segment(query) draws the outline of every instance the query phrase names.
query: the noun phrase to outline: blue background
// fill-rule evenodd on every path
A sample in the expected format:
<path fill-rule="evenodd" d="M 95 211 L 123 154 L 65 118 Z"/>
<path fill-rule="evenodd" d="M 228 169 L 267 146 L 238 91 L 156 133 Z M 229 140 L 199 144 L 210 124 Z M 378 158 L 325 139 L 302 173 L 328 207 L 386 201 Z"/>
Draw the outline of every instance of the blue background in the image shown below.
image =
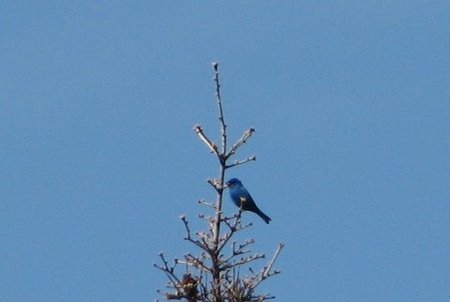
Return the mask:
<path fill-rule="evenodd" d="M 164 288 L 167 279 L 151 265 L 158 262 L 158 252 L 165 251 L 169 259 L 197 250 L 182 240 L 184 228 L 178 217 L 186 213 L 197 231 L 205 227 L 194 217 L 205 209 L 195 203 L 199 198 L 214 199 L 214 193 L 204 179 L 217 176 L 219 165 L 191 129 L 198 122 L 214 140 L 219 137 L 211 62 L 219 60 L 230 140 L 236 140 L 247 127 L 256 127 L 255 136 L 240 150 L 238 159 L 254 154 L 258 161 L 233 170 L 229 176 L 240 177 L 263 211 L 270 215 L 274 222 L 266 226 L 256 215 L 246 214 L 243 219 L 255 225 L 238 238 L 255 237 L 254 251 L 271 255 L 280 241 L 287 244 L 276 265 L 284 273 L 267 281 L 259 290 L 277 295 L 277 301 L 450 301 L 450 183 L 450 6 L 448 1 L 314 1 L 66 1 L 2 1 L 0 35 L 0 290 L 1 301 L 151 301 L 159 297 L 155 289 Z M 224 211 L 231 215 L 236 209 L 227 198 Z"/>

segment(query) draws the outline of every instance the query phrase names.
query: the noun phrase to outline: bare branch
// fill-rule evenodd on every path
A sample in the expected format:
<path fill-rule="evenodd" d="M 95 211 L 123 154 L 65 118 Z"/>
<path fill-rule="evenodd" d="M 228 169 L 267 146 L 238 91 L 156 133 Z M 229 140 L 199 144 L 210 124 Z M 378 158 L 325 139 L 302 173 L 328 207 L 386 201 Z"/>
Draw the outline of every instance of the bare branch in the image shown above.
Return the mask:
<path fill-rule="evenodd" d="M 179 218 L 182 220 L 185 227 L 186 233 L 187 236 L 184 239 L 190 242 L 204 250 L 208 252 L 209 252 L 209 250 L 208 245 L 203 242 L 201 242 L 192 238 L 190 229 L 188 225 L 188 222 L 185 216 L 184 215 Z"/>
<path fill-rule="evenodd" d="M 165 272 L 171 284 L 174 286 L 178 283 L 180 282 L 180 281 L 174 273 L 176 263 L 171 267 L 168 266 L 168 263 L 164 256 L 165 255 L 161 252 L 159 255 L 162 261 L 164 266 L 160 266 L 156 264 L 153 266 Z"/>
<path fill-rule="evenodd" d="M 198 201 L 199 204 L 212 208 L 214 208 L 215 207 L 213 203 L 209 202 L 205 201 L 207 200 L 202 199 Z"/>
<path fill-rule="evenodd" d="M 252 286 L 252 288 L 256 288 L 261 282 L 270 277 L 281 273 L 280 271 L 271 271 L 274 264 L 281 251 L 285 244 L 281 243 L 280 243 L 274 255 L 268 265 L 262 270 L 261 274 L 257 276 L 255 282 Z"/>
<path fill-rule="evenodd" d="M 208 138 L 204 132 L 202 126 L 200 125 L 196 125 L 195 127 L 194 125 L 194 130 L 201 140 L 207 145 L 211 152 L 219 156 L 217 145 Z"/>
<path fill-rule="evenodd" d="M 223 180 L 219 179 L 208 179 L 207 181 L 215 190 L 219 192 L 219 191 L 223 190 L 224 186 L 223 188 Z"/>
<path fill-rule="evenodd" d="M 222 241 L 218 249 L 219 252 L 224 248 L 229 240 L 233 235 L 234 233 L 243 229 L 243 227 L 241 223 L 241 216 L 243 211 L 241 208 L 238 213 L 235 216 L 234 222 L 232 223 L 229 222 L 229 219 L 223 219 L 223 222 L 228 226 L 230 230 L 229 232 L 224 234 Z"/>
<path fill-rule="evenodd" d="M 268 277 L 271 271 L 276 259 L 277 259 L 281 251 L 284 246 L 284 243 L 280 243 L 274 255 L 268 265 L 263 274 L 263 277 L 266 278 Z"/>
<path fill-rule="evenodd" d="M 246 143 L 248 139 L 252 136 L 255 131 L 255 129 L 253 128 L 249 128 L 249 129 L 245 131 L 239 140 L 234 144 L 226 155 L 226 158 L 228 158 L 233 155 L 240 146 Z"/>
<path fill-rule="evenodd" d="M 221 85 L 219 79 L 218 62 L 214 62 L 213 64 L 214 74 L 214 80 L 216 84 L 216 98 L 218 106 L 219 115 L 219 119 L 221 128 L 222 144 L 222 154 L 225 155 L 227 147 L 227 124 L 226 126 L 224 115 L 222 101 L 220 89 Z"/>
<path fill-rule="evenodd" d="M 178 263 L 183 264 L 190 266 L 192 266 L 202 271 L 206 272 L 211 273 L 211 268 L 206 265 L 204 259 L 194 256 L 190 254 L 188 254 L 184 256 L 185 260 L 178 260 Z"/>
<path fill-rule="evenodd" d="M 227 165 L 227 168 L 231 168 L 236 166 L 244 164 L 250 161 L 254 161 L 256 160 L 256 156 L 252 155 L 254 156 L 249 156 L 249 157 L 245 159 L 240 161 L 236 160 L 233 164 Z"/>

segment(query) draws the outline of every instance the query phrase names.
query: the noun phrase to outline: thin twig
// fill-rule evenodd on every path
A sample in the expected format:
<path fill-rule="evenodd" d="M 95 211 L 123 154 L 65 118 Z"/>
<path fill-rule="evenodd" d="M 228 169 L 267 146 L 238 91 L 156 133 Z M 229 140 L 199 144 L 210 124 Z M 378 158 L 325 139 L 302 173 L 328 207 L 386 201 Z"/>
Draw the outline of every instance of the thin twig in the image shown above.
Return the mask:
<path fill-rule="evenodd" d="M 222 155 L 226 155 L 227 143 L 227 124 L 226 126 L 224 115 L 222 101 L 220 88 L 221 86 L 219 76 L 218 66 L 219 66 L 218 62 L 214 62 L 213 65 L 214 73 L 214 80 L 216 84 L 216 98 L 218 106 L 219 116 L 219 120 L 221 125 L 222 145 Z"/>
<path fill-rule="evenodd" d="M 256 255 L 252 255 L 245 257 L 243 257 L 239 260 L 233 263 L 228 263 L 223 265 L 222 269 L 229 269 L 234 267 L 238 267 L 242 265 L 247 264 L 254 261 L 265 258 L 265 255 L 263 254 L 254 254 Z"/>
<path fill-rule="evenodd" d="M 215 190 L 219 192 L 219 191 L 224 189 L 223 184 L 223 180 L 219 179 L 208 179 L 207 181 Z"/>
<path fill-rule="evenodd" d="M 214 208 L 214 204 L 210 202 L 205 201 L 207 200 L 202 199 L 198 201 L 199 204 L 209 207 Z"/>
<path fill-rule="evenodd" d="M 204 261 L 203 261 L 197 257 L 194 256 L 190 254 L 188 254 L 184 256 L 185 258 L 185 260 L 178 260 L 178 263 L 183 264 L 197 268 L 198 270 L 207 272 L 211 273 L 211 268 L 205 265 Z"/>
<path fill-rule="evenodd" d="M 253 285 L 252 288 L 256 288 L 260 283 L 271 276 L 276 275 L 281 273 L 281 272 L 276 270 L 272 272 L 271 273 L 272 268 L 284 245 L 283 243 L 280 243 L 274 255 L 269 263 L 262 271 L 262 272 Z"/>
<path fill-rule="evenodd" d="M 227 168 L 231 168 L 236 166 L 244 164 L 250 161 L 254 161 L 256 160 L 256 156 L 252 155 L 254 156 L 249 156 L 249 157 L 243 160 L 238 161 L 237 159 L 233 164 L 227 165 Z"/>
<path fill-rule="evenodd" d="M 174 266 L 170 267 L 169 268 L 168 263 L 164 256 L 165 255 L 161 252 L 159 255 L 164 265 L 165 266 L 160 266 L 156 264 L 153 266 L 165 272 L 173 286 L 176 286 L 177 283 L 180 283 L 180 281 L 174 273 L 176 262 L 175 262 Z"/>
<path fill-rule="evenodd" d="M 226 158 L 228 158 L 233 155 L 240 146 L 246 143 L 248 139 L 252 136 L 255 131 L 255 129 L 253 128 L 249 128 L 251 129 L 246 130 L 238 141 L 234 144 L 226 155 Z"/>
<path fill-rule="evenodd" d="M 275 261 L 279 255 L 281 251 L 284 246 L 284 243 L 280 243 L 274 255 L 269 263 L 267 267 L 264 271 L 263 276 L 263 278 L 267 278 L 269 275 L 275 262 Z"/>
<path fill-rule="evenodd" d="M 185 216 L 184 215 L 179 218 L 182 220 L 185 227 L 186 233 L 187 236 L 183 238 L 186 240 L 193 243 L 194 244 L 207 252 L 210 252 L 208 245 L 204 244 L 204 243 L 197 240 L 195 240 L 192 238 L 190 229 L 188 225 L 188 222 Z"/>
<path fill-rule="evenodd" d="M 204 132 L 202 126 L 200 125 L 196 125 L 195 127 L 194 125 L 194 130 L 201 140 L 207 145 L 211 152 L 219 156 L 219 151 L 218 153 L 217 145 L 208 138 Z"/>

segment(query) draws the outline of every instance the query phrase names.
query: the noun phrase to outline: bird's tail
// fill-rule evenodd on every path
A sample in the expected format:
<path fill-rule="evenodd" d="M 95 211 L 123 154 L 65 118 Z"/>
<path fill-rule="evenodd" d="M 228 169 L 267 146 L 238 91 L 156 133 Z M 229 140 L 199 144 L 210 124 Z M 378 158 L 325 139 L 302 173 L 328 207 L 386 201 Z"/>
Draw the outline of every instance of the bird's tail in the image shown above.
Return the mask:
<path fill-rule="evenodd" d="M 260 210 L 258 209 L 259 210 L 255 211 L 257 215 L 258 215 L 264 220 L 266 224 L 270 224 L 269 223 L 271 220 L 271 218 L 265 214 Z"/>

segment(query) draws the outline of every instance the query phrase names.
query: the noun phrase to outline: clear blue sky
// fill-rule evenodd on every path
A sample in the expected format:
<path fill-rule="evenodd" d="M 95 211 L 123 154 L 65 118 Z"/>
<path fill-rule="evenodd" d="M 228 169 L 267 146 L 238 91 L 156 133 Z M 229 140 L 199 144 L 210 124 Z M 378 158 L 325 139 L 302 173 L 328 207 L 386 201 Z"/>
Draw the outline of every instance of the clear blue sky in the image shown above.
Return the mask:
<path fill-rule="evenodd" d="M 186 214 L 198 229 L 202 225 L 193 218 L 202 208 L 195 203 L 200 198 L 213 199 L 214 193 L 204 180 L 217 175 L 217 162 L 191 130 L 199 122 L 213 138 L 218 136 L 211 61 L 221 62 L 223 92 L 231 139 L 236 139 L 247 127 L 256 127 L 256 136 L 240 150 L 241 159 L 254 153 L 258 160 L 232 172 L 229 176 L 240 177 L 260 206 L 274 220 L 268 227 L 254 215 L 245 215 L 244 220 L 256 223 L 242 238 L 255 237 L 255 251 L 271 255 L 279 241 L 287 245 L 276 266 L 284 273 L 268 281 L 261 289 L 276 295 L 279 301 L 450 301 L 450 84 L 450 5 L 448 1 L 315 1 L 69 1 L 1 2 L 0 51 L 0 301 L 153 301 L 167 279 L 152 267 L 162 250 L 170 257 L 179 257 L 193 249 L 182 240 L 183 228 L 178 216 Z M 229 213 L 235 210 L 228 199 L 224 210 Z"/>

